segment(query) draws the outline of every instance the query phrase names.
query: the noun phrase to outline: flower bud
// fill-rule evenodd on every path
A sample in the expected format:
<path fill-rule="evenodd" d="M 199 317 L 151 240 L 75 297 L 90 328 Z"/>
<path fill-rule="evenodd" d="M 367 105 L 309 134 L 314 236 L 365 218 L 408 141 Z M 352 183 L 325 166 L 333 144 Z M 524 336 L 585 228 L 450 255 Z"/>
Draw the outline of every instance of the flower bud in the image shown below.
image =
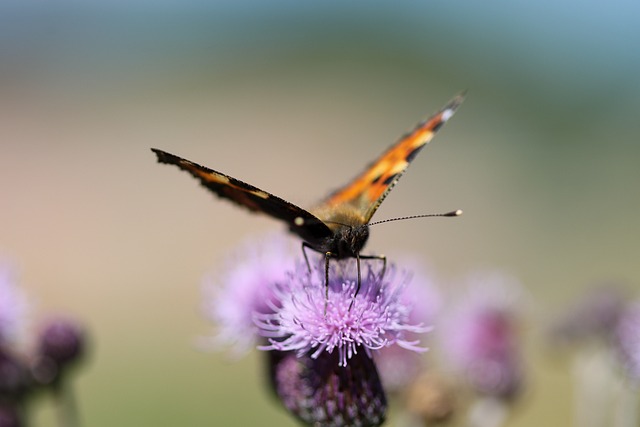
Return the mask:
<path fill-rule="evenodd" d="M 78 361 L 84 353 L 85 342 L 84 333 L 78 325 L 71 321 L 58 319 L 50 322 L 43 330 L 40 336 L 37 349 L 37 354 L 32 369 L 33 375 L 37 381 L 43 384 L 48 384 L 58 380 L 63 370 L 68 366 Z"/>
<path fill-rule="evenodd" d="M 22 363 L 22 362 L 7 352 L 0 349 L 0 401 L 10 400 L 16 400 L 25 392 L 29 382 L 26 368 Z"/>

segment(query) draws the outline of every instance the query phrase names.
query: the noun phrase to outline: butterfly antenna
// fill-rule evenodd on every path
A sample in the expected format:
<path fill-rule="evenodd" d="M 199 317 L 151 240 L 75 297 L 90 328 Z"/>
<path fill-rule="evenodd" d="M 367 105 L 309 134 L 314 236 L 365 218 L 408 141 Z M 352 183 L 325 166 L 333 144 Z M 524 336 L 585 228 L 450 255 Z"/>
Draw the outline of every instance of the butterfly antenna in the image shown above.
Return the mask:
<path fill-rule="evenodd" d="M 407 216 L 388 219 L 382 220 L 367 224 L 370 226 L 390 222 L 403 220 L 407 220 L 420 218 L 431 217 L 456 217 L 462 215 L 463 211 L 459 209 L 457 210 L 444 213 L 432 214 L 427 214 Z"/>

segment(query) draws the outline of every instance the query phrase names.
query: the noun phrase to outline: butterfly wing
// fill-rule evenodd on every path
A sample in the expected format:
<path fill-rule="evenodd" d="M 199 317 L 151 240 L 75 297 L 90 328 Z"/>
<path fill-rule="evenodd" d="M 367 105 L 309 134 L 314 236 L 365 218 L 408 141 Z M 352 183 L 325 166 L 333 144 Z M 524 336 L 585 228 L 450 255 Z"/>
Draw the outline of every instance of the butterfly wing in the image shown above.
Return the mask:
<path fill-rule="evenodd" d="M 312 244 L 332 235 L 331 230 L 320 219 L 303 209 L 265 191 L 236 179 L 161 150 L 152 148 L 151 150 L 156 154 L 159 163 L 171 164 L 189 173 L 200 181 L 202 185 L 220 197 L 227 199 L 254 212 L 263 213 L 286 223 L 294 233 L 299 235 L 302 239 Z"/>
<path fill-rule="evenodd" d="M 454 98 L 442 109 L 425 121 L 420 123 L 410 132 L 405 135 L 365 169 L 366 170 L 345 186 L 332 193 L 318 208 L 319 212 L 336 211 L 346 206 L 359 212 L 363 220 L 368 223 L 375 212 L 408 167 L 410 163 L 418 153 L 433 137 L 441 127 L 454 113 L 463 101 L 465 94 L 460 94 Z"/>

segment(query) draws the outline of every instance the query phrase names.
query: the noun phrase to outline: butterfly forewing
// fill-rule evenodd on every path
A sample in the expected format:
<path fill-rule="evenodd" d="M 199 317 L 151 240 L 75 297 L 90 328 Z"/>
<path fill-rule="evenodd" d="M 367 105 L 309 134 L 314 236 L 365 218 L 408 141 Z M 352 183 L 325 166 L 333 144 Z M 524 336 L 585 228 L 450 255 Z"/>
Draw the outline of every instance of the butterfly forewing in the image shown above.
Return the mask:
<path fill-rule="evenodd" d="M 312 214 L 303 209 L 272 194 L 234 178 L 158 149 L 152 149 L 160 163 L 172 164 L 189 173 L 200 181 L 202 185 L 219 196 L 227 199 L 254 212 L 260 212 L 287 223 L 293 232 L 297 234 L 304 240 L 312 244 L 332 235 L 332 231 L 319 219 Z"/>
<path fill-rule="evenodd" d="M 214 193 L 254 212 L 260 212 L 285 222 L 293 233 L 301 237 L 308 246 L 329 256 L 337 258 L 358 257 L 369 235 L 367 225 L 375 212 L 420 150 L 429 142 L 437 131 L 453 114 L 463 100 L 463 95 L 459 95 L 447 104 L 444 108 L 403 137 L 366 168 L 364 172 L 342 188 L 333 193 L 310 213 L 299 207 L 263 190 L 229 176 L 160 150 L 152 148 L 160 163 L 172 164 L 189 173 L 196 178 L 207 188 Z"/>
<path fill-rule="evenodd" d="M 419 124 L 415 129 L 404 136 L 372 163 L 358 176 L 347 185 L 334 192 L 317 208 L 317 212 L 332 212 L 344 210 L 355 210 L 359 215 L 351 215 L 360 218 L 364 223 L 368 223 L 375 212 L 420 150 L 430 141 L 441 126 L 448 120 L 463 101 L 465 95 L 461 94 L 452 99 L 446 106 L 427 120 Z"/>

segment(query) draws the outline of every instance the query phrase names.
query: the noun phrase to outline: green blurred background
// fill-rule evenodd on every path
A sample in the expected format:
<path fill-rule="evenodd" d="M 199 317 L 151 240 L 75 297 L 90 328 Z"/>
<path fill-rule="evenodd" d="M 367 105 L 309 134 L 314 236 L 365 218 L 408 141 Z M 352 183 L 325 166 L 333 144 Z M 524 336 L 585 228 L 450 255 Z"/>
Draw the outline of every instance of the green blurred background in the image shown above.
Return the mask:
<path fill-rule="evenodd" d="M 618 281 L 635 290 L 640 287 L 638 210 L 640 206 L 640 3 L 631 1 L 446 2 L 142 1 L 133 2 L 9 1 L 0 4 L 0 254 L 18 265 L 23 285 L 35 303 L 33 315 L 65 311 L 87 323 L 93 344 L 90 360 L 80 372 L 76 388 L 85 426 L 212 425 L 295 425 L 264 391 L 260 361 L 254 354 L 235 363 L 224 355 L 198 352 L 194 342 L 211 331 L 200 311 L 201 277 L 220 266 L 226 252 L 251 235 L 283 228 L 268 219 L 243 213 L 227 203 L 218 202 L 182 173 L 157 165 L 149 147 L 165 149 L 260 186 L 302 206 L 308 206 L 350 178 L 404 132 L 462 90 L 468 89 L 467 102 L 415 162 L 374 219 L 462 208 L 466 213 L 459 219 L 408 221 L 376 227 L 368 247 L 370 252 L 418 252 L 447 284 L 479 267 L 503 269 L 521 278 L 536 302 L 527 325 L 530 388 L 511 426 L 568 425 L 572 415 L 567 367 L 549 362 L 535 337 L 551 313 L 557 313 L 594 282 Z M 54 410 L 48 404 L 39 407 L 35 425 L 51 425 Z"/>

